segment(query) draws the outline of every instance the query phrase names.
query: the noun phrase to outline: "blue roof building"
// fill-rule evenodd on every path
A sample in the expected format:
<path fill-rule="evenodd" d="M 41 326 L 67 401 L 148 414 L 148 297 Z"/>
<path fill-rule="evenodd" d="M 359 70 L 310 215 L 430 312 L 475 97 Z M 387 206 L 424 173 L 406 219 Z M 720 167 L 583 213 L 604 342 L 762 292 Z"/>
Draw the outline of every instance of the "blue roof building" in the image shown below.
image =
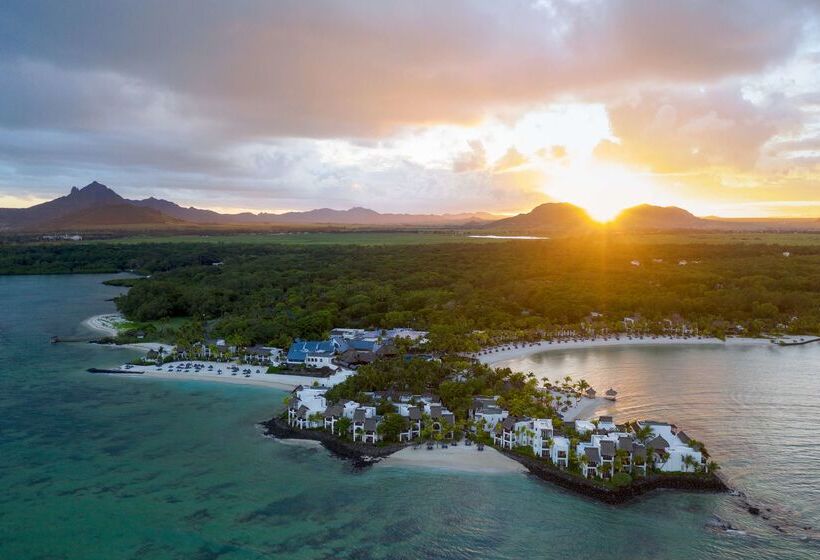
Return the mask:
<path fill-rule="evenodd" d="M 304 341 L 296 340 L 290 347 L 287 354 L 287 362 L 294 364 L 304 364 L 308 354 L 317 353 L 328 353 L 332 354 L 340 350 L 340 346 L 338 342 L 334 340 L 320 341 Z"/>

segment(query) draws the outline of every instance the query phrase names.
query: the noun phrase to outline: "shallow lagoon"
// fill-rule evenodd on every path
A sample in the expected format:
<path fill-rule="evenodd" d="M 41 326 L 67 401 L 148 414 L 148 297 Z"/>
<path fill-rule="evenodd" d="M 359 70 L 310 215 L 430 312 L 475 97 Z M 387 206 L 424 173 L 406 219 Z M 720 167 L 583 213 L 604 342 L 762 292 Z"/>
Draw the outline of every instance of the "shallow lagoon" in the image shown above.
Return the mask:
<path fill-rule="evenodd" d="M 586 501 L 526 476 L 467 474 L 394 468 L 355 473 L 320 448 L 286 445 L 262 438 L 254 424 L 280 407 L 285 393 L 271 389 L 202 382 L 94 376 L 84 372 L 87 367 L 119 364 L 133 355 L 130 351 L 83 344 L 48 344 L 51 334 L 81 334 L 80 320 L 114 309 L 108 301 L 119 289 L 99 285 L 101 276 L 43 277 L 0 277 L 0 489 L 0 558 L 223 558 L 556 558 L 598 556 L 604 551 L 608 558 L 816 558 L 820 544 L 782 534 L 740 509 L 729 496 L 662 493 L 620 509 Z M 612 411 L 618 416 L 654 416 L 672 418 L 710 446 L 728 477 L 754 499 L 789 509 L 786 515 L 792 522 L 819 526 L 820 442 L 812 427 L 820 424 L 820 346 L 785 349 L 630 348 L 551 353 L 519 365 L 555 376 L 582 374 L 596 386 L 614 385 L 623 394 Z M 746 536 L 714 533 L 703 526 L 714 513 L 749 532 Z"/>

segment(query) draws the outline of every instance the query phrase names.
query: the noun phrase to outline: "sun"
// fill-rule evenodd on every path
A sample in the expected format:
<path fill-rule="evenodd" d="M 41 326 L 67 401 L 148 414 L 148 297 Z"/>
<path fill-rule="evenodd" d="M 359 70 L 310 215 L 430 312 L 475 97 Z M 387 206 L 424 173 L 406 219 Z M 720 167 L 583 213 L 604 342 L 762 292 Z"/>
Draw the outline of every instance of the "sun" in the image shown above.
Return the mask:
<path fill-rule="evenodd" d="M 547 194 L 557 200 L 574 204 L 586 210 L 593 219 L 602 223 L 612 221 L 623 210 L 629 207 L 647 203 L 655 204 L 664 203 L 659 187 L 646 175 L 624 167 L 590 159 L 567 167 L 552 174 L 548 184 L 544 189 Z"/>

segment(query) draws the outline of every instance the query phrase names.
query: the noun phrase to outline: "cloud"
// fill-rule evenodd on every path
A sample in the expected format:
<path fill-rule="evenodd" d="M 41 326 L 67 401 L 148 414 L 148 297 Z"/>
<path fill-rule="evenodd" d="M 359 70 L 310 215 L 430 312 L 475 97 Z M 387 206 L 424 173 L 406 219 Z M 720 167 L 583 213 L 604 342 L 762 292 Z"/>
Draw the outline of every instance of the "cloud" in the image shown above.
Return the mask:
<path fill-rule="evenodd" d="M 660 173 L 678 173 L 713 167 L 723 167 L 746 170 L 753 168 L 760 158 L 763 146 L 776 135 L 794 132 L 802 127 L 803 117 L 800 111 L 783 96 L 773 96 L 758 105 L 746 100 L 739 88 L 730 85 L 711 88 L 696 87 L 651 89 L 612 103 L 608 107 L 613 132 L 618 141 L 604 140 L 596 149 L 596 155 L 637 164 Z"/>
<path fill-rule="evenodd" d="M 473 123 L 492 111 L 551 99 L 564 94 L 627 83 L 669 81 L 692 82 L 757 71 L 790 55 L 799 41 L 811 4 L 750 1 L 645 3 L 595 0 L 587 2 L 553 2 L 548 10 L 528 2 L 422 2 L 414 3 L 282 2 L 204 3 L 128 2 L 86 2 L 67 10 L 61 2 L 10 2 L 0 20 L 0 45 L 10 58 L 26 57 L 70 69 L 118 74 L 178 95 L 190 111 L 216 116 L 237 133 L 264 136 L 306 136 L 317 137 L 385 135 L 399 126 L 444 122 Z"/>
<path fill-rule="evenodd" d="M 817 42 L 818 4 L 800 0 L 775 3 L 759 0 L 633 2 L 626 0 L 483 1 L 358 3 L 329 0 L 312 2 L 247 0 L 241 2 L 141 0 L 116 2 L 90 0 L 69 6 L 57 0 L 7 0 L 0 11 L 0 190 L 26 188 L 41 193 L 104 175 L 133 195 L 143 188 L 204 205 L 280 208 L 365 204 L 392 210 L 447 207 L 520 209 L 545 197 L 538 165 L 569 165 L 583 144 L 576 137 L 601 126 L 578 127 L 575 133 L 524 126 L 505 138 L 457 134 L 423 153 L 399 153 L 432 129 L 524 121 L 526 116 L 565 103 L 606 105 L 613 137 L 599 146 L 597 154 L 665 173 L 690 173 L 717 166 L 745 172 L 762 163 L 786 173 L 769 160 L 802 159 L 803 174 L 814 155 L 784 141 L 811 143 L 805 107 L 817 102 L 818 86 L 808 86 L 793 96 L 773 94 L 789 79 L 776 74 L 800 53 L 813 65 L 805 43 Z M 762 76 L 777 76 L 761 95 L 745 82 Z"/>
<path fill-rule="evenodd" d="M 473 140 L 468 142 L 470 149 L 458 155 L 453 162 L 453 172 L 460 173 L 476 171 L 483 171 L 487 166 L 487 160 L 486 151 L 482 142 L 478 140 Z"/>
<path fill-rule="evenodd" d="M 506 153 L 500 159 L 495 162 L 494 167 L 494 172 L 503 172 L 515 169 L 526 164 L 528 162 L 528 158 L 522 154 L 514 147 L 510 147 Z"/>

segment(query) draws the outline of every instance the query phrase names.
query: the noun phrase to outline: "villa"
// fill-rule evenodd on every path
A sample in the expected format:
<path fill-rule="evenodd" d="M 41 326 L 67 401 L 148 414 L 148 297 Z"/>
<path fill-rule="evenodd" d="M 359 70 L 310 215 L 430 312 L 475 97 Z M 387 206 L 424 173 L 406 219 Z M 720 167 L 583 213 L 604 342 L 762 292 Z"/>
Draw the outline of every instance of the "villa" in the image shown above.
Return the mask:
<path fill-rule="evenodd" d="M 474 397 L 469 413 L 474 423 L 481 422 L 490 430 L 493 443 L 501 449 L 510 451 L 526 449 L 526 454 L 545 460 L 558 468 L 573 469 L 585 478 L 610 478 L 617 472 L 647 474 L 650 466 L 653 471 L 690 473 L 706 471 L 706 455 L 701 446 L 673 424 L 646 420 L 618 426 L 612 416 L 601 416 L 596 421 L 576 420 L 571 426 L 581 441 L 573 440 L 556 430 L 551 418 L 515 417 L 498 405 L 498 397 Z M 328 386 L 305 387 L 301 386 L 293 390 L 287 413 L 288 424 L 299 429 L 322 429 L 339 436 L 349 435 L 353 442 L 376 444 L 384 438 L 379 429 L 384 418 L 376 412 L 389 403 L 397 414 L 405 419 L 404 426 L 397 435 L 398 442 L 409 442 L 421 437 L 426 428 L 448 439 L 454 437 L 455 415 L 445 407 L 437 396 L 429 394 L 419 395 L 395 391 L 375 391 L 366 393 L 369 405 L 350 400 L 329 403 L 326 396 Z M 346 434 L 340 431 L 339 424 L 344 417 L 349 420 Z"/>
<path fill-rule="evenodd" d="M 568 466 L 570 444 L 570 440 L 568 438 L 561 436 L 554 436 L 552 440 L 552 445 L 549 456 L 552 463 L 559 467 L 567 468 Z"/>
<path fill-rule="evenodd" d="M 532 430 L 533 434 L 531 438 L 531 444 L 534 454 L 539 457 L 550 456 L 550 448 L 553 438 L 553 424 L 551 419 L 536 419 L 532 421 Z"/>
<path fill-rule="evenodd" d="M 592 432 L 596 429 L 595 425 L 592 422 L 584 420 L 576 420 L 574 423 L 574 429 L 578 434 L 583 435 Z"/>
<path fill-rule="evenodd" d="M 663 472 L 695 472 L 696 468 L 706 466 L 706 458 L 697 445 L 693 448 L 691 438 L 681 430 L 679 430 L 673 425 L 667 423 L 652 421 L 640 421 L 637 426 L 642 427 L 648 426 L 652 430 L 653 438 L 646 443 L 646 448 L 652 451 L 651 458 L 656 468 Z"/>
<path fill-rule="evenodd" d="M 507 417 L 508 412 L 499 407 L 497 403 L 497 397 L 474 397 L 473 404 L 468 413 L 470 418 L 477 423 L 481 423 L 486 431 L 494 431 L 499 422 L 503 421 Z"/>

